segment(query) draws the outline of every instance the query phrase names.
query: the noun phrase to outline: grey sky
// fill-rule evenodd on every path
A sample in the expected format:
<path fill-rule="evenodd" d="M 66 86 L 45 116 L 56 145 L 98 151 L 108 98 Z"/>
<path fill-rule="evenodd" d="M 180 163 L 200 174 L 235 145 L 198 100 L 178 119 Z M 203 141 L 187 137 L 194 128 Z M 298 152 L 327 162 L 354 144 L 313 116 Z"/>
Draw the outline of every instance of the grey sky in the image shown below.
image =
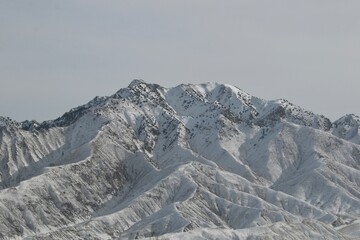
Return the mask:
<path fill-rule="evenodd" d="M 233 84 L 253 95 L 267 99 L 285 98 L 296 104 L 335 120 L 346 113 L 360 114 L 359 104 L 360 100 L 360 1 L 310 0 L 299 1 L 291 0 L 250 0 L 246 1 L 184 0 L 143 1 L 129 0 L 0 0 L 0 115 L 8 116 L 16 120 L 35 119 L 39 121 L 56 118 L 71 108 L 85 103 L 97 95 L 109 95 L 129 84 L 132 79 L 138 78 L 165 86 L 174 86 L 181 83 L 199 83 L 211 81 Z"/>

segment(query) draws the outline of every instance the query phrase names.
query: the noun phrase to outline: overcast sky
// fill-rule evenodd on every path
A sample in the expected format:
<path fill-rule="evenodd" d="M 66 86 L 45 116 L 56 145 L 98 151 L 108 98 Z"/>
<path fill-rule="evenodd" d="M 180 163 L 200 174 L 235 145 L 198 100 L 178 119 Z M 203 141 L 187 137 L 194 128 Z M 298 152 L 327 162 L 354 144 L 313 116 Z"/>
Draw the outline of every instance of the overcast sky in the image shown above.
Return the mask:
<path fill-rule="evenodd" d="M 141 78 L 148 82 L 170 87 L 183 83 L 219 82 L 235 85 L 255 96 L 267 99 L 285 98 L 296 104 L 334 120 L 347 113 L 360 114 L 360 1 L 310 0 L 297 1 L 293 0 L 246 0 L 215 0 L 155 0 L 60 0 L 0 0 L 0 115 L 10 117 L 16 120 L 34 119 L 40 121 L 56 118 L 71 108 L 85 103 L 95 97 L 109 95 L 128 85 L 132 79 Z"/>

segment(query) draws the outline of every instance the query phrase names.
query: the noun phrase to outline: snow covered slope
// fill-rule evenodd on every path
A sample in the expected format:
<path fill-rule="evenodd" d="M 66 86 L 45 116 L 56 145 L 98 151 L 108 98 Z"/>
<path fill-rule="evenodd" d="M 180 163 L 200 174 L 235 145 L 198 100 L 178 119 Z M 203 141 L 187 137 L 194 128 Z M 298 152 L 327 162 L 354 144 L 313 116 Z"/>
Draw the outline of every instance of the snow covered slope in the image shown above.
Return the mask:
<path fill-rule="evenodd" d="M 142 239 L 223 239 L 360 239 L 360 156 L 359 117 L 348 115 L 332 123 L 327 118 L 305 110 L 284 100 L 267 101 L 253 96 L 233 86 L 214 83 L 195 85 L 188 84 L 167 89 L 155 84 L 148 84 L 141 80 L 134 80 L 127 88 L 121 89 L 110 97 L 97 97 L 85 105 L 73 109 L 56 120 L 40 123 L 29 121 L 19 123 L 7 118 L 0 118 L 0 239 Z"/>

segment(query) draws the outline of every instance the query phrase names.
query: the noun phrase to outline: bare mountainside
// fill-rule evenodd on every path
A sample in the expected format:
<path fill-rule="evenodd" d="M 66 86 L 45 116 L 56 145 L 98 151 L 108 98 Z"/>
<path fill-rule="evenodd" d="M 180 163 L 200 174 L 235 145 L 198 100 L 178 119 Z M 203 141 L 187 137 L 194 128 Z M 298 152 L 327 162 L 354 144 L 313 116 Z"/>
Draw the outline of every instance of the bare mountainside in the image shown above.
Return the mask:
<path fill-rule="evenodd" d="M 268 101 L 252 96 L 234 86 L 212 83 L 193 85 L 189 84 L 168 88 L 135 80 L 128 87 L 120 90 L 110 97 L 97 97 L 85 105 L 73 109 L 56 120 L 39 123 L 34 121 L 16 122 L 6 118 L 0 118 L 0 239 L 230 239 L 360 239 L 360 153 L 359 118 L 353 115 L 347 115 L 332 123 L 329 119 L 298 107 L 285 100 Z"/>

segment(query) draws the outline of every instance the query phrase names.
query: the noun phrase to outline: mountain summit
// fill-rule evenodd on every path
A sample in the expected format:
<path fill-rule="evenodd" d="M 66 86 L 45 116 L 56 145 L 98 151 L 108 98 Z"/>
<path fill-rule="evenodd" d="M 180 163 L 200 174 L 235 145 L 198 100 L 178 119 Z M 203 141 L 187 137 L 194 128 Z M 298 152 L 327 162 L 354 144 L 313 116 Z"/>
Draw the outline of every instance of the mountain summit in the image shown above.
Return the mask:
<path fill-rule="evenodd" d="M 97 97 L 88 103 L 73 109 L 57 119 L 40 123 L 33 121 L 17 122 L 7 118 L 0 117 L 0 239 L 156 239 L 229 239 L 360 239 L 360 155 L 359 116 L 347 115 L 332 123 L 328 118 L 306 110 L 283 99 L 268 101 L 253 96 L 234 86 L 215 83 L 197 84 L 183 84 L 173 88 L 167 88 L 135 79 L 129 86 L 107 97 Z"/>

